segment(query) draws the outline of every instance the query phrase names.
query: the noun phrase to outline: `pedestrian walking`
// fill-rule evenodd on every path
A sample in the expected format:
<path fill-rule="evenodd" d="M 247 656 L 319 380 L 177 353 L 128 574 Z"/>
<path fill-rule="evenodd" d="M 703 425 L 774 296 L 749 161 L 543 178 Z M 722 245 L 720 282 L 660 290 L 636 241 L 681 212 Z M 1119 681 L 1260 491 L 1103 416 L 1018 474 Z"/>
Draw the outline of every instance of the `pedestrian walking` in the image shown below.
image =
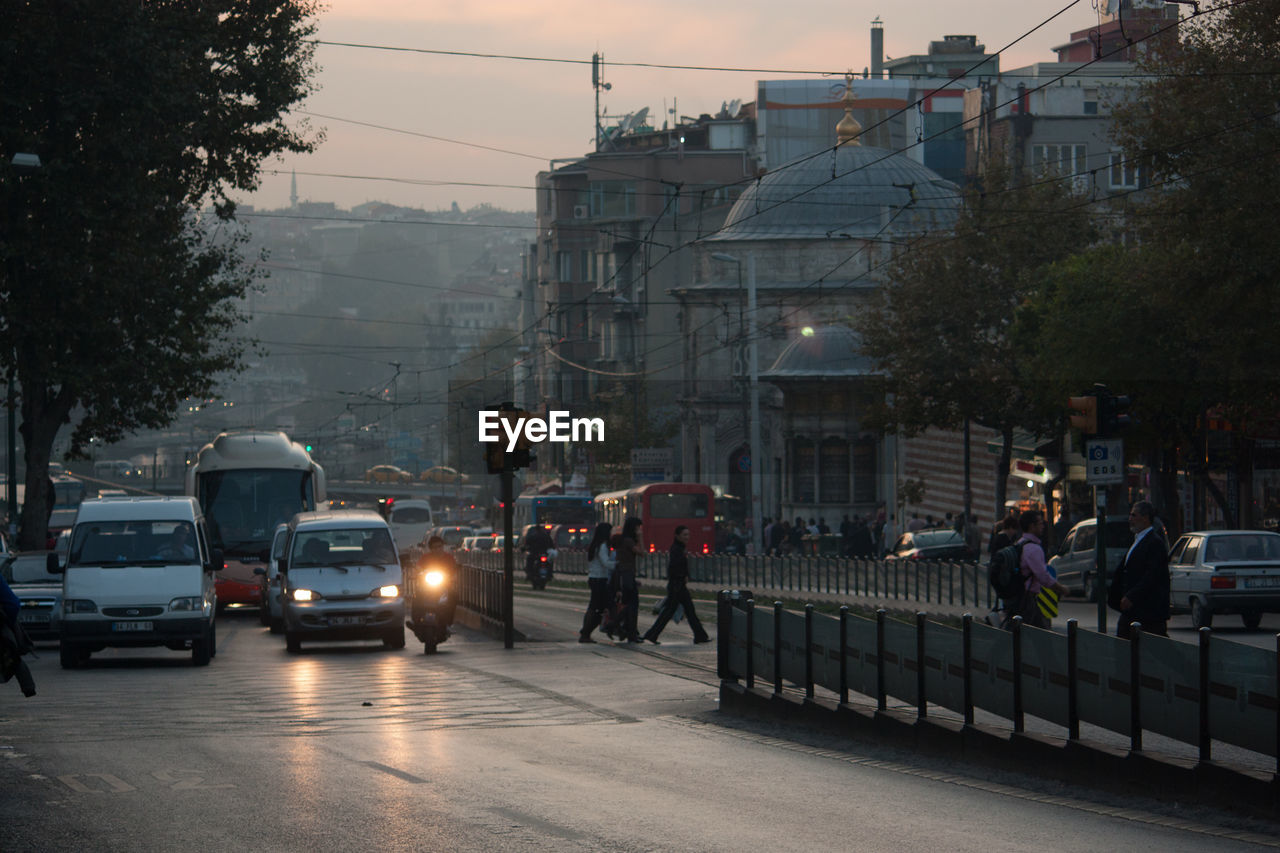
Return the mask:
<path fill-rule="evenodd" d="M 623 614 L 622 634 L 627 642 L 638 643 L 642 641 L 637 628 L 639 601 L 636 559 L 643 553 L 641 545 L 641 520 L 635 517 L 627 517 L 624 521 L 621 535 L 616 554 L 616 563 L 610 585 L 611 590 L 622 598 Z"/>
<path fill-rule="evenodd" d="M 1130 623 L 1139 622 L 1143 632 L 1167 636 L 1167 622 L 1170 611 L 1170 578 L 1166 543 L 1155 526 L 1155 513 L 1153 505 L 1142 499 L 1132 505 L 1129 515 L 1129 525 L 1134 534 L 1134 541 L 1117 569 L 1109 590 L 1108 605 L 1120 612 L 1116 635 L 1127 640 L 1131 634 Z"/>
<path fill-rule="evenodd" d="M 594 643 L 591 633 L 601 624 L 604 612 L 612 607 L 615 599 L 610 590 L 610 579 L 616 563 L 609 546 L 609 539 L 612 532 L 612 524 L 602 522 L 597 525 L 587 551 L 588 565 L 588 585 L 590 592 L 590 598 L 580 634 L 579 643 Z"/>
<path fill-rule="evenodd" d="M 685 525 L 676 526 L 673 542 L 668 553 L 668 576 L 665 602 L 656 620 L 642 638 L 656 645 L 660 644 L 658 638 L 661 633 L 678 608 L 682 607 L 694 636 L 694 643 L 710 642 L 710 638 L 698 618 L 687 585 L 689 574 L 687 547 L 691 532 Z"/>

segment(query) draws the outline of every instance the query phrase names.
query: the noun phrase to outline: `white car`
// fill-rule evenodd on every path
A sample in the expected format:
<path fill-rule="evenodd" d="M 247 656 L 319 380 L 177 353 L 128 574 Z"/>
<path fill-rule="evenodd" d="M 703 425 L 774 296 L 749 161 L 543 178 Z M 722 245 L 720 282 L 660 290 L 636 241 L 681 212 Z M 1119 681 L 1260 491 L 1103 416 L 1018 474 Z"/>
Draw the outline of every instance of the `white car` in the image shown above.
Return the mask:
<path fill-rule="evenodd" d="M 1174 613 L 1190 613 L 1194 628 L 1211 627 L 1214 614 L 1231 613 L 1240 615 L 1247 630 L 1257 630 L 1263 613 L 1280 613 L 1280 534 L 1258 530 L 1214 530 L 1185 533 L 1174 544 L 1169 558 L 1171 608 Z"/>
<path fill-rule="evenodd" d="M 290 522 L 280 591 L 284 629 L 289 652 L 298 653 L 304 640 L 381 640 L 389 649 L 405 647 L 405 590 L 401 564 L 389 526 L 380 514 L 364 509 L 297 513 Z"/>

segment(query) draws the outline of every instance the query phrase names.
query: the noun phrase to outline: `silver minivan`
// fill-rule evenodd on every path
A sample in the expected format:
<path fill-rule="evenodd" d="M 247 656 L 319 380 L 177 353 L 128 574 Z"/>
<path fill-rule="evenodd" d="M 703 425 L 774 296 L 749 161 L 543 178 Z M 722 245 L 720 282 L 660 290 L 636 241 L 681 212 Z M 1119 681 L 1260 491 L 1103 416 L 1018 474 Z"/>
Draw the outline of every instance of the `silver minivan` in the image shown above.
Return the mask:
<path fill-rule="evenodd" d="M 1071 594 L 1083 594 L 1088 601 L 1097 601 L 1099 590 L 1096 581 L 1096 557 L 1097 523 L 1096 518 L 1088 518 L 1074 525 L 1049 562 L 1050 569 L 1055 572 L 1058 580 L 1066 586 Z M 1112 577 L 1116 568 L 1127 552 L 1133 541 L 1133 534 L 1129 529 L 1127 516 L 1116 515 L 1106 517 L 1106 543 L 1107 577 Z"/>
<path fill-rule="evenodd" d="M 405 588 L 397 548 L 386 520 L 377 512 L 362 510 L 302 512 L 290 519 L 282 566 L 280 596 L 288 651 L 298 653 L 304 640 L 381 640 L 389 649 L 405 647 Z"/>

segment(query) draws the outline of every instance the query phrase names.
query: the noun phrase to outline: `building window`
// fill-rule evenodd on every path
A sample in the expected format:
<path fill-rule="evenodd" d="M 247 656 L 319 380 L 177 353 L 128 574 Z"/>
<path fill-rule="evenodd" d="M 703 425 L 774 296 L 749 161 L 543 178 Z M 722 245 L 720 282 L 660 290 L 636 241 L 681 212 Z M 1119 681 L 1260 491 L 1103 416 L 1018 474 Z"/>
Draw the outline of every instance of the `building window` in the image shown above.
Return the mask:
<path fill-rule="evenodd" d="M 816 449 L 813 442 L 808 439 L 798 438 L 793 441 L 792 492 L 792 501 L 798 503 L 815 503 Z"/>
<path fill-rule="evenodd" d="M 572 254 L 567 251 L 562 251 L 557 254 L 558 264 L 558 280 L 562 282 L 569 282 L 573 280 L 572 267 Z"/>
<path fill-rule="evenodd" d="M 878 501 L 877 486 L 878 474 L 876 460 L 877 441 L 872 438 L 863 438 L 855 442 L 853 448 L 853 501 L 857 504 L 870 504 Z"/>
<path fill-rule="evenodd" d="M 849 443 L 842 439 L 831 437 L 823 440 L 820 451 L 821 460 L 820 471 L 820 503 L 848 504 L 850 492 L 849 485 L 850 463 Z"/>
<path fill-rule="evenodd" d="M 1087 146 L 1083 144 L 1038 144 L 1032 146 L 1032 165 L 1034 173 L 1038 175 L 1058 175 L 1063 177 L 1087 174 L 1086 155 Z"/>
<path fill-rule="evenodd" d="M 596 181 L 590 183 L 588 193 L 591 218 L 631 216 L 635 214 L 636 185 L 632 181 Z"/>
<path fill-rule="evenodd" d="M 1114 151 L 1109 154 L 1109 184 L 1112 189 L 1138 189 L 1141 185 L 1142 174 L 1139 164 L 1127 158 L 1123 152 Z"/>

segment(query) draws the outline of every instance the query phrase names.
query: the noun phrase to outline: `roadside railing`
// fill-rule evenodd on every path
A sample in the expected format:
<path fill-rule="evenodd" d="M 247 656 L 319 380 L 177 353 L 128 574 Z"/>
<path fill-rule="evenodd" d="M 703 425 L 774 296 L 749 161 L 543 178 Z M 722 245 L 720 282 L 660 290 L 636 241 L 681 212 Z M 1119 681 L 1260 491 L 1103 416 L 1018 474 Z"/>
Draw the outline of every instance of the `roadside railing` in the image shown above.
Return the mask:
<path fill-rule="evenodd" d="M 1067 728 L 1068 740 L 1079 740 L 1082 722 L 1130 737 L 1132 751 L 1141 751 L 1143 732 L 1156 733 L 1198 747 L 1200 762 L 1210 762 L 1213 739 L 1277 758 L 1276 774 L 1280 772 L 1280 634 L 1274 651 L 1215 638 L 1209 628 L 1200 630 L 1198 646 L 1136 631 L 1131 641 L 1083 630 L 1071 619 L 1065 635 L 1016 623 L 1013 632 L 996 629 L 965 615 L 960 630 L 930 621 L 918 613 L 914 625 L 890 619 L 882 608 L 874 620 L 856 616 L 843 606 L 838 617 L 816 614 L 811 603 L 800 613 L 785 610 L 780 602 L 769 608 L 757 608 L 754 601 L 737 601 L 725 590 L 718 598 L 718 659 L 720 678 L 754 688 L 757 677 L 770 682 L 776 695 L 788 681 L 813 699 L 816 686 L 833 692 L 846 705 L 852 692 L 870 698 L 882 712 L 889 697 L 915 706 L 918 719 L 926 719 L 930 703 L 963 715 L 966 725 L 973 725 L 975 708 L 1012 721 L 1013 732 L 1022 732 L 1027 714 Z"/>
<path fill-rule="evenodd" d="M 996 599 L 986 579 L 986 568 L 972 561 L 902 560 L 878 560 L 823 556 L 747 556 L 710 554 L 689 556 L 691 581 L 714 584 L 725 588 L 772 589 L 799 592 L 870 596 L 916 602 L 992 608 Z M 555 560 L 555 573 L 564 576 L 585 576 L 588 570 L 585 551 L 560 551 Z M 667 555 L 663 551 L 638 556 L 637 571 L 638 577 L 666 580 Z M 503 563 L 502 552 L 458 552 L 458 561 L 475 567 L 501 571 Z M 517 582 L 524 578 L 524 554 L 516 554 L 515 569 Z"/>

